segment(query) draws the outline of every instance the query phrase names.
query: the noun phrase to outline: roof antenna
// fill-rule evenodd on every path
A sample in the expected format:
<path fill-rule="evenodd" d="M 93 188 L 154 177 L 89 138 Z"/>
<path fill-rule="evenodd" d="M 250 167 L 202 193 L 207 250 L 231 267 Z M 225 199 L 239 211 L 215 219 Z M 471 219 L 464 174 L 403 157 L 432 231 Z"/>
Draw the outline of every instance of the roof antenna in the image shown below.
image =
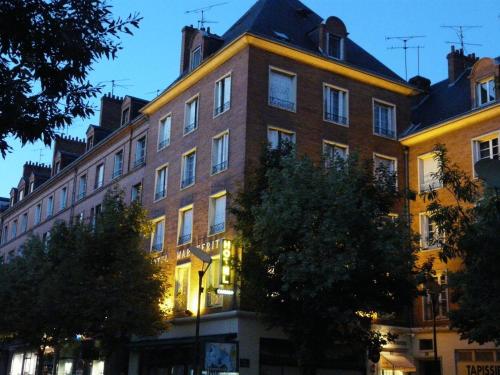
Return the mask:
<path fill-rule="evenodd" d="M 185 14 L 195 14 L 193 13 L 201 14 L 201 18 L 197 21 L 198 23 L 198 29 L 201 29 L 200 30 L 205 28 L 205 24 L 210 23 L 217 23 L 217 21 L 210 21 L 205 18 L 205 13 L 211 10 L 212 8 L 228 4 L 228 2 L 221 2 L 204 7 L 185 11 Z"/>
<path fill-rule="evenodd" d="M 402 49 L 404 50 L 405 72 L 405 78 L 406 82 L 408 80 L 407 61 L 407 50 L 411 48 L 415 48 L 417 49 L 418 57 L 418 66 L 419 64 L 419 52 L 420 48 L 423 48 L 423 46 L 408 46 L 408 41 L 414 39 L 419 38 L 423 38 L 426 36 L 418 35 L 413 35 L 409 36 L 391 36 L 384 38 L 387 40 L 395 40 L 395 39 L 403 42 L 403 46 L 396 46 L 388 47 L 388 49 Z"/>
<path fill-rule="evenodd" d="M 111 95 L 114 95 L 114 92 L 116 88 L 120 88 L 125 89 L 132 87 L 134 85 L 125 84 L 120 82 L 130 81 L 130 79 L 126 78 L 124 79 L 118 79 L 116 80 L 114 79 L 106 81 L 102 81 L 97 84 L 99 85 L 104 84 L 104 86 L 108 86 L 106 85 L 109 84 L 111 85 Z"/>
<path fill-rule="evenodd" d="M 477 46 L 481 46 L 481 44 L 471 43 L 465 43 L 465 38 L 464 31 L 471 29 L 480 28 L 483 26 L 475 25 L 443 25 L 442 28 L 446 28 L 451 29 L 456 33 L 459 41 L 458 42 L 454 42 L 448 41 L 445 43 L 452 44 L 460 44 L 462 50 L 465 54 L 465 47 L 466 45 Z"/>
<path fill-rule="evenodd" d="M 155 94 L 157 98 L 157 96 L 158 96 L 161 90 L 160 89 L 156 89 L 156 90 L 145 93 L 145 95 L 148 95 Z"/>

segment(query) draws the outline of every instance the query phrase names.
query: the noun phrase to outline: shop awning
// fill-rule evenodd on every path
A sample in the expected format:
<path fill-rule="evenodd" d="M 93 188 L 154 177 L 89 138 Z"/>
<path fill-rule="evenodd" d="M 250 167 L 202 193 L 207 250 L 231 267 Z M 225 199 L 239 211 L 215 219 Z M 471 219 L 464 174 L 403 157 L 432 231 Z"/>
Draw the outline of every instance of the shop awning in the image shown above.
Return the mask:
<path fill-rule="evenodd" d="M 382 369 L 395 370 L 406 372 L 416 372 L 416 368 L 414 364 L 405 356 L 401 354 L 395 354 L 381 353 L 381 365 Z"/>

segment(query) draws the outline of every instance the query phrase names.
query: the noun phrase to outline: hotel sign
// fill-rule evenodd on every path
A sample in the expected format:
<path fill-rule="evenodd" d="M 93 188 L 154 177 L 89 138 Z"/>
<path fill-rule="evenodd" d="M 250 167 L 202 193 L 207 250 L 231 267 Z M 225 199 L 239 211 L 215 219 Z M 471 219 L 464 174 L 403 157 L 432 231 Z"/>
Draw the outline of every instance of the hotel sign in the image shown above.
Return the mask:
<path fill-rule="evenodd" d="M 222 240 L 221 253 L 221 285 L 227 285 L 231 283 L 231 241 L 227 240 Z"/>

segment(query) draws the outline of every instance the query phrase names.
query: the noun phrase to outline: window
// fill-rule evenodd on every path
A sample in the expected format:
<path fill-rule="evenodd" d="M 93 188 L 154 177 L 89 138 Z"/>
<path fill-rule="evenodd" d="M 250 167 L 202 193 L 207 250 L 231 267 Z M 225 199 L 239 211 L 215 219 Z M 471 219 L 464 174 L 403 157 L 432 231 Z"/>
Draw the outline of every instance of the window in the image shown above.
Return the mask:
<path fill-rule="evenodd" d="M 214 115 L 216 116 L 226 111 L 230 108 L 231 96 L 231 75 L 227 75 L 229 76 L 224 77 L 216 82 L 215 88 L 214 109 Z"/>
<path fill-rule="evenodd" d="M 295 144 L 295 133 L 288 131 L 280 129 L 274 128 L 268 128 L 268 141 L 270 149 L 276 150 L 277 149 L 285 144 Z"/>
<path fill-rule="evenodd" d="M 182 160 L 181 183 L 181 188 L 185 188 L 190 186 L 195 183 L 195 177 L 196 155 L 196 149 L 183 155 Z"/>
<path fill-rule="evenodd" d="M 330 33 L 326 33 L 326 52 L 328 56 L 334 58 L 339 59 L 343 59 L 344 42 L 342 37 Z"/>
<path fill-rule="evenodd" d="M 76 217 L 76 219 L 77 223 L 78 223 L 82 224 L 84 221 L 85 216 L 84 211 L 80 212 Z"/>
<path fill-rule="evenodd" d="M 8 252 L 7 263 L 8 261 L 8 263 L 13 261 L 15 257 L 15 250 L 12 250 Z"/>
<path fill-rule="evenodd" d="M 329 168 L 334 166 L 336 162 L 343 161 L 347 159 L 348 153 L 348 146 L 330 142 L 324 140 L 323 145 L 323 153 L 325 161 L 325 168 Z"/>
<path fill-rule="evenodd" d="M 158 200 L 166 197 L 167 193 L 167 186 L 168 170 L 168 166 L 164 166 L 156 170 L 155 194 L 155 200 Z"/>
<path fill-rule="evenodd" d="M 170 114 L 159 121 L 158 140 L 158 150 L 161 150 L 170 144 L 171 125 L 172 117 Z"/>
<path fill-rule="evenodd" d="M 12 224 L 11 233 L 11 237 L 14 238 L 17 236 L 17 220 L 14 220 Z"/>
<path fill-rule="evenodd" d="M 429 350 L 433 350 L 433 340 L 431 339 L 420 339 L 419 342 L 419 350 L 423 350 L 424 351 Z"/>
<path fill-rule="evenodd" d="M 60 195 L 59 209 L 62 210 L 66 208 L 67 200 L 67 187 L 63 187 L 61 190 Z"/>
<path fill-rule="evenodd" d="M 374 128 L 374 132 L 375 134 L 391 138 L 396 138 L 396 125 L 395 106 L 391 104 L 378 101 L 374 100 L 373 104 Z"/>
<path fill-rule="evenodd" d="M 175 310 L 181 312 L 188 310 L 189 279 L 190 277 L 190 264 L 185 264 L 187 265 L 177 266 L 175 270 L 175 285 L 174 306 Z"/>
<path fill-rule="evenodd" d="M 23 233 L 27 231 L 28 221 L 28 213 L 24 213 L 21 217 L 20 228 L 20 232 Z"/>
<path fill-rule="evenodd" d="M 212 149 L 212 174 L 215 174 L 225 170 L 228 168 L 228 157 L 229 135 L 228 131 L 224 133 L 213 138 Z"/>
<path fill-rule="evenodd" d="M 212 262 L 210 266 L 207 271 L 206 288 L 206 307 L 215 307 L 222 306 L 224 296 L 217 294 L 217 290 L 220 286 L 220 277 L 221 265 L 220 258 L 218 257 L 216 258 L 212 258 Z"/>
<path fill-rule="evenodd" d="M 125 108 L 122 113 L 122 120 L 121 124 L 122 126 L 129 123 L 130 119 L 130 108 Z"/>
<path fill-rule="evenodd" d="M 32 193 L 34 190 L 34 182 L 30 182 L 29 187 L 29 193 Z"/>
<path fill-rule="evenodd" d="M 343 125 L 348 125 L 348 92 L 342 89 L 338 88 L 328 85 L 324 85 L 324 120 L 327 121 L 332 122 Z"/>
<path fill-rule="evenodd" d="M 8 240 L 8 227 L 7 224 L 4 228 L 2 238 L 2 243 L 6 243 Z"/>
<path fill-rule="evenodd" d="M 19 201 L 21 201 L 24 197 L 24 188 L 21 188 L 19 191 Z"/>
<path fill-rule="evenodd" d="M 295 112 L 296 108 L 296 74 L 284 72 L 283 71 L 271 68 L 269 74 L 269 105 L 290 111 Z"/>
<path fill-rule="evenodd" d="M 78 200 L 82 199 L 86 196 L 87 184 L 87 175 L 85 174 L 79 177 L 78 194 Z"/>
<path fill-rule="evenodd" d="M 392 175 L 395 175 L 397 172 L 397 159 L 387 156 L 378 154 L 374 154 L 374 163 L 375 173 L 379 172 L 379 173 L 383 171 Z"/>
<path fill-rule="evenodd" d="M 188 134 L 198 128 L 198 115 L 199 97 L 197 96 L 187 102 L 185 106 L 185 115 L 184 134 Z"/>
<path fill-rule="evenodd" d="M 87 151 L 91 149 L 93 146 L 94 138 L 93 136 L 89 136 L 87 139 Z"/>
<path fill-rule="evenodd" d="M 48 197 L 47 206 L 46 218 L 50 218 L 53 214 L 54 199 L 53 196 L 49 196 L 51 197 Z"/>
<path fill-rule="evenodd" d="M 496 100 L 495 83 L 495 78 L 490 78 L 485 80 L 481 81 L 476 84 L 476 98 L 477 106 L 482 106 L 490 103 Z"/>
<path fill-rule="evenodd" d="M 431 153 L 426 155 L 419 157 L 418 163 L 419 173 L 419 186 L 420 192 L 424 192 L 434 190 L 443 186 L 440 180 L 438 175 L 439 169 L 439 165 L 438 160 L 435 159 L 435 153 Z"/>
<path fill-rule="evenodd" d="M 116 153 L 114 157 L 114 164 L 113 168 L 112 179 L 114 179 L 122 175 L 123 161 L 123 151 L 120 151 Z"/>
<path fill-rule="evenodd" d="M 131 189 L 131 201 L 134 202 L 140 202 L 141 200 L 142 187 L 142 183 L 138 183 L 138 184 L 133 185 Z"/>
<path fill-rule="evenodd" d="M 477 138 L 473 140 L 473 162 L 475 163 L 483 159 L 499 159 L 499 135 L 498 131 L 493 133 Z"/>
<path fill-rule="evenodd" d="M 104 164 L 99 164 L 96 168 L 95 187 L 95 189 L 97 189 L 103 186 L 104 180 Z"/>
<path fill-rule="evenodd" d="M 34 224 L 36 225 L 40 223 L 41 221 L 41 203 L 40 203 L 35 206 L 34 219 Z"/>
<path fill-rule="evenodd" d="M 436 319 L 446 319 L 449 310 L 448 301 L 447 275 L 445 272 L 436 276 L 436 280 L 440 286 L 440 291 L 438 297 L 437 306 L 435 306 L 435 313 Z M 431 297 L 428 293 L 427 295 L 423 297 L 424 303 L 424 320 L 433 320 L 432 307 L 432 302 Z"/>
<path fill-rule="evenodd" d="M 190 66 L 191 71 L 197 67 L 201 64 L 202 58 L 202 53 L 201 46 L 197 46 L 191 53 Z"/>
<path fill-rule="evenodd" d="M 428 249 L 435 248 L 439 247 L 439 244 L 442 238 L 441 234 L 440 234 L 436 223 L 426 214 L 420 214 L 420 225 L 421 241 L 421 245 L 422 249 Z"/>
<path fill-rule="evenodd" d="M 59 161 L 58 160 L 55 164 L 55 172 L 56 174 L 60 172 L 60 169 L 61 165 Z"/>
<path fill-rule="evenodd" d="M 191 242 L 192 236 L 193 211 L 193 210 L 191 205 L 190 207 L 180 210 L 179 215 L 179 230 L 178 245 L 186 244 Z"/>
<path fill-rule="evenodd" d="M 154 222 L 154 227 L 152 236 L 151 241 L 151 251 L 157 251 L 159 252 L 163 251 L 164 243 L 165 220 L 166 219 L 161 219 Z"/>
<path fill-rule="evenodd" d="M 136 141 L 135 155 L 134 160 L 134 167 L 142 166 L 145 162 L 146 139 L 144 136 Z"/>
<path fill-rule="evenodd" d="M 212 235 L 224 232 L 225 231 L 226 217 L 226 193 L 222 191 L 222 193 L 215 195 L 210 198 L 209 213 L 209 235 Z"/>

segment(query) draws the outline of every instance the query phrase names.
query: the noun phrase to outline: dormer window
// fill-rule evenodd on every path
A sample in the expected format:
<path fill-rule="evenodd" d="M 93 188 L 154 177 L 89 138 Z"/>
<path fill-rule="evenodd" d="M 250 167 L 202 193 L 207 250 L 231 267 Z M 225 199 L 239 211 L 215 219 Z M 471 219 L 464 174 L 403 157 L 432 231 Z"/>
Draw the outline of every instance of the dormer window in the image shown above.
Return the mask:
<path fill-rule="evenodd" d="M 122 119 L 121 124 L 122 126 L 128 124 L 130 120 L 130 108 L 125 108 L 122 113 Z"/>
<path fill-rule="evenodd" d="M 191 53 L 190 64 L 190 70 L 193 70 L 201 64 L 202 58 L 202 53 L 201 46 L 197 46 Z"/>
<path fill-rule="evenodd" d="M 32 182 L 34 181 L 30 182 L 29 187 L 29 193 L 32 193 L 34 190 L 34 182 Z"/>
<path fill-rule="evenodd" d="M 24 197 L 24 189 L 22 189 L 24 188 L 20 189 L 19 194 L 19 201 L 21 201 Z"/>
<path fill-rule="evenodd" d="M 93 136 L 89 136 L 87 139 L 87 151 L 91 149 L 93 146 L 94 141 L 94 137 Z"/>
<path fill-rule="evenodd" d="M 326 33 L 326 54 L 330 57 L 337 59 L 343 59 L 344 45 L 344 40 L 341 36 L 335 35 L 331 33 Z"/>
<path fill-rule="evenodd" d="M 490 78 L 480 81 L 476 85 L 476 100 L 477 106 L 483 106 L 495 101 L 496 99 L 495 84 L 495 80 L 492 76 Z"/>

